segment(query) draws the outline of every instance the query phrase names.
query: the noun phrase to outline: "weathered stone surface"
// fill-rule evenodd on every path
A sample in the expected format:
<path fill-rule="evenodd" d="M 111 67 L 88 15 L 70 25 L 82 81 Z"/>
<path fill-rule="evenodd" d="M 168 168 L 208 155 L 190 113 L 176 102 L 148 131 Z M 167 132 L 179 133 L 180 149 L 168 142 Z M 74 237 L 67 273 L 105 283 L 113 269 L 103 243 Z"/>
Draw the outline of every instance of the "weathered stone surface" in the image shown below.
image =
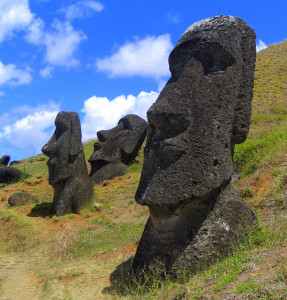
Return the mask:
<path fill-rule="evenodd" d="M 138 248 L 133 264 L 135 270 L 151 265 L 158 259 L 164 262 L 168 272 L 177 277 L 185 267 L 187 272 L 194 272 L 198 265 L 211 262 L 220 255 L 230 251 L 238 231 L 253 223 L 254 215 L 252 211 L 233 189 L 230 182 L 233 170 L 233 159 L 234 145 L 242 142 L 246 139 L 249 129 L 251 113 L 251 105 L 255 63 L 255 33 L 242 19 L 229 16 L 218 16 L 195 23 L 187 29 L 169 56 L 171 77 L 156 101 L 147 112 L 149 125 L 142 174 L 135 198 L 138 203 L 149 206 L 151 216 L 147 224 Z"/>
<path fill-rule="evenodd" d="M 49 171 L 49 183 L 54 187 L 53 211 L 57 216 L 69 213 L 78 213 L 80 209 L 87 205 L 92 200 L 93 194 L 93 189 L 88 174 L 81 138 L 81 130 L 80 121 L 77 113 L 73 112 L 61 111 L 57 116 L 55 121 L 56 129 L 50 140 L 42 147 L 42 152 L 50 158 L 47 163 Z"/>
<path fill-rule="evenodd" d="M 4 166 L 0 166 L 0 183 L 13 183 L 19 181 L 21 178 L 21 171 L 15 168 L 11 167 Z"/>
<path fill-rule="evenodd" d="M 32 194 L 25 192 L 18 192 L 9 197 L 8 202 L 9 205 L 12 206 L 23 206 L 36 203 L 37 201 L 37 200 Z"/>
<path fill-rule="evenodd" d="M 131 114 L 120 119 L 117 126 L 109 130 L 103 130 L 98 132 L 97 134 L 99 142 L 94 144 L 94 152 L 90 158 L 89 161 L 91 165 L 91 171 L 90 175 L 91 179 L 94 184 L 99 184 L 107 179 L 111 179 L 124 173 L 126 169 L 125 165 L 130 164 L 135 158 L 146 136 L 147 124 L 144 120 L 136 115 Z"/>
<path fill-rule="evenodd" d="M 10 160 L 10 156 L 8 155 L 3 155 L 0 159 L 0 165 L 7 166 L 8 166 Z"/>

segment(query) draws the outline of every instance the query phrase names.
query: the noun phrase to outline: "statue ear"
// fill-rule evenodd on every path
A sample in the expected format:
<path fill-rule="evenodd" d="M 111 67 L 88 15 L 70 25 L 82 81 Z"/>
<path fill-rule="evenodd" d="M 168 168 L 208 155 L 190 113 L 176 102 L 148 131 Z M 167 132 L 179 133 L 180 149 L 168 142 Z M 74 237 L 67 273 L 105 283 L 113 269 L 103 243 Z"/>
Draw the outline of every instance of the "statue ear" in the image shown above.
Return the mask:
<path fill-rule="evenodd" d="M 242 43 L 241 41 L 242 49 L 242 58 L 240 63 L 241 67 L 241 72 L 240 85 L 238 91 L 237 102 L 234 109 L 234 114 L 232 134 L 233 134 L 232 139 L 233 144 L 239 144 L 245 141 L 249 130 L 250 125 L 251 113 L 251 103 L 253 95 L 254 75 L 256 52 L 255 35 L 254 31 L 250 28 L 246 28 L 247 34 L 242 36 Z"/>
<path fill-rule="evenodd" d="M 233 144 L 238 144 L 243 143 L 246 139 L 249 131 L 251 114 L 251 101 L 252 95 L 245 96 L 241 95 L 238 99 L 237 106 L 234 111 L 234 115 L 232 133 L 232 140 Z"/>
<path fill-rule="evenodd" d="M 79 115 L 75 113 L 72 117 L 71 120 L 71 135 L 70 142 L 69 153 L 70 157 L 74 157 L 79 154 L 79 153 L 82 149 L 81 134 L 81 128 L 80 121 L 78 116 Z"/>

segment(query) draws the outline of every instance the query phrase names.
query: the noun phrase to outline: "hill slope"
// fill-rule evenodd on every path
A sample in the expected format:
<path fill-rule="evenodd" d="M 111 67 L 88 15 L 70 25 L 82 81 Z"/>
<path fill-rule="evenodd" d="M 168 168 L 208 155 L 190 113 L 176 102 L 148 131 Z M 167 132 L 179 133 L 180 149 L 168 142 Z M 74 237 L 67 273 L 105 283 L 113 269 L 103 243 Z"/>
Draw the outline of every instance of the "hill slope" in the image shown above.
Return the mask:
<path fill-rule="evenodd" d="M 256 66 L 252 122 L 249 135 L 246 142 L 236 147 L 234 156 L 235 168 L 239 175 L 236 187 L 243 198 L 250 203 L 256 211 L 259 222 L 259 227 L 246 235 L 245 242 L 241 243 L 231 256 L 191 278 L 183 278 L 183 282 L 172 283 L 168 278 L 163 282 L 154 274 L 142 284 L 132 281 L 130 277 L 125 277 L 125 271 L 129 266 L 149 214 L 147 208 L 137 205 L 133 199 L 140 176 L 143 159 L 142 151 L 125 175 L 95 187 L 96 197 L 94 206 L 88 208 L 77 215 L 68 215 L 64 217 L 49 216 L 49 209 L 54 190 L 48 185 L 47 158 L 41 155 L 24 160 L 16 167 L 32 176 L 18 183 L 0 187 L 0 297 L 6 298 L 21 299 L 26 296 L 30 299 L 110 299 L 118 298 L 147 299 L 286 299 L 287 263 L 287 97 L 287 41 L 269 47 L 258 53 Z M 8 196 L 18 191 L 29 191 L 37 197 L 38 201 L 37 205 L 12 208 L 7 207 Z M 92 154 L 93 140 L 85 145 L 86 159 Z"/>

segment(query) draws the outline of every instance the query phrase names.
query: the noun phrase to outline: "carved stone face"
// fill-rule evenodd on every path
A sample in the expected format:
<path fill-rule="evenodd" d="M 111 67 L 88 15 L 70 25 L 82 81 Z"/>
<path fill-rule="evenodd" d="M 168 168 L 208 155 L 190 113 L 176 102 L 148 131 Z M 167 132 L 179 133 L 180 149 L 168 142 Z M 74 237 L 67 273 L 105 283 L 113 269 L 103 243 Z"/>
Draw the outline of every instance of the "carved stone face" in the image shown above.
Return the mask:
<path fill-rule="evenodd" d="M 89 160 L 92 166 L 91 174 L 92 174 L 101 168 L 101 167 L 110 163 L 120 163 L 127 164 L 131 162 L 135 157 L 138 151 L 144 140 L 146 133 L 147 124 L 144 120 L 139 117 L 135 115 L 128 115 L 120 119 L 117 126 L 109 130 L 103 130 L 98 132 L 97 134 L 99 142 L 94 144 L 94 152 Z"/>
<path fill-rule="evenodd" d="M 53 185 L 62 180 L 66 179 L 70 177 L 75 176 L 73 165 L 75 159 L 81 148 L 81 137 L 79 117 L 76 113 L 68 112 L 63 111 L 58 114 L 56 118 L 55 123 L 56 128 L 54 133 L 48 142 L 42 147 L 42 152 L 49 157 L 48 163 L 47 163 L 49 171 L 49 183 Z"/>
<path fill-rule="evenodd" d="M 174 206 L 208 194 L 230 179 L 233 169 L 233 163 L 232 159 L 234 144 L 243 142 L 248 132 L 250 122 L 254 64 L 254 50 L 248 52 L 246 48 L 254 48 L 254 42 L 247 40 L 254 38 L 254 34 L 243 20 L 230 17 L 215 17 L 195 24 L 186 31 L 170 55 L 169 60 L 171 77 L 157 100 L 147 112 L 149 125 L 142 176 L 136 195 L 136 201 L 141 204 L 152 206 Z M 228 26 L 233 29 L 226 30 Z"/>

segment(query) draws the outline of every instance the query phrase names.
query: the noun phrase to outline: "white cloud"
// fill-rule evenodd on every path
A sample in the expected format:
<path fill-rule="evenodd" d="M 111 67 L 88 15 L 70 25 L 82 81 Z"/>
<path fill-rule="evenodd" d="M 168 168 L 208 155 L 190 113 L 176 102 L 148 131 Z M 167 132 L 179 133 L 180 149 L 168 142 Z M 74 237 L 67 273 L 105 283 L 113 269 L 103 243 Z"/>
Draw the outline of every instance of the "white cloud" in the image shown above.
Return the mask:
<path fill-rule="evenodd" d="M 23 70 L 17 68 L 16 65 L 12 64 L 4 65 L 1 60 L 0 63 L 0 86 L 6 84 L 15 86 L 20 85 L 31 83 L 32 77 L 29 69 Z"/>
<path fill-rule="evenodd" d="M 52 66 L 56 66 L 73 67 L 77 66 L 79 62 L 75 57 L 75 53 L 79 46 L 82 41 L 86 39 L 85 33 L 75 30 L 70 22 L 62 22 L 56 19 L 53 22 L 51 26 L 51 30 L 44 30 L 44 22 L 39 18 L 34 18 L 27 30 L 26 40 L 30 43 L 40 46 L 44 46 L 46 51 L 45 58 L 45 62 L 50 65 L 40 71 L 40 75 L 45 78 L 53 77 L 51 73 L 53 69 Z"/>
<path fill-rule="evenodd" d="M 66 15 L 66 21 L 62 22 L 56 19 L 52 23 L 50 30 L 45 28 L 45 25 L 42 19 L 38 17 L 30 11 L 28 0 L 0 0 L 0 43 L 6 38 L 10 37 L 16 31 L 23 30 L 26 34 L 26 42 L 39 46 L 44 46 L 45 52 L 45 61 L 48 65 L 48 67 L 40 71 L 40 75 L 45 78 L 52 77 L 51 71 L 53 66 L 75 67 L 79 64 L 79 60 L 76 59 L 75 54 L 78 49 L 81 42 L 87 38 L 83 32 L 75 30 L 70 22 L 74 19 L 86 17 L 91 15 L 95 12 L 99 12 L 103 9 L 103 5 L 99 2 L 90 0 L 84 1 L 80 1 L 63 9 Z"/>
<path fill-rule="evenodd" d="M 105 97 L 100 97 L 94 96 L 90 98 L 84 102 L 84 107 L 81 111 L 85 114 L 82 123 L 82 130 L 83 140 L 85 140 L 97 137 L 96 133 L 100 130 L 110 129 L 116 125 L 120 118 L 128 114 L 134 114 L 138 115 L 146 120 L 146 113 L 148 109 L 156 100 L 159 94 L 159 93 L 151 91 L 150 93 L 142 92 L 137 96 L 130 95 L 126 96 L 122 95 L 115 98 L 112 101 Z"/>
<path fill-rule="evenodd" d="M 51 78 L 53 77 L 52 72 L 53 72 L 53 68 L 49 66 L 47 66 L 47 67 L 41 70 L 40 71 L 39 73 L 42 78 Z"/>
<path fill-rule="evenodd" d="M 79 18 L 82 18 L 90 16 L 95 12 L 100 12 L 104 8 L 102 4 L 96 1 L 80 1 L 75 4 L 69 6 L 62 10 L 65 12 L 67 20 L 71 21 L 71 20 Z"/>
<path fill-rule="evenodd" d="M 156 37 L 147 37 L 141 40 L 136 40 L 133 42 L 128 42 L 119 48 L 118 51 L 109 57 L 102 58 L 97 60 L 96 65 L 97 70 L 100 71 L 106 72 L 113 77 L 127 77 L 136 76 L 149 77 L 157 79 L 170 74 L 168 66 L 168 56 L 173 47 L 171 41 L 169 33 Z"/>
<path fill-rule="evenodd" d="M 268 47 L 265 42 L 262 41 L 262 40 L 258 40 L 260 41 L 256 44 L 256 52 L 258 52 L 262 50 L 267 48 Z"/>
<path fill-rule="evenodd" d="M 44 26 L 44 22 L 39 18 L 34 18 L 31 23 L 27 29 L 27 31 L 26 40 L 30 43 L 34 44 L 39 45 L 44 43 L 43 39 L 44 37 L 44 31 L 43 33 Z"/>
<path fill-rule="evenodd" d="M 54 129 L 54 121 L 56 116 L 59 111 L 59 105 L 52 103 L 49 105 L 41 105 L 34 108 L 24 105 L 13 111 L 11 116 L 6 113 L 0 117 L 1 124 L 0 137 L 0 141 L 2 145 L 5 144 L 5 149 L 22 149 L 22 155 L 27 157 L 36 154 L 41 153 L 41 148 L 49 139 Z M 29 113 L 17 120 L 11 121 L 15 118 L 14 114 L 17 113 L 23 114 L 29 112 Z"/>
<path fill-rule="evenodd" d="M 33 15 L 30 10 L 28 0 L 1 0 L 0 3 L 0 43 L 6 38 L 10 36 L 14 31 L 18 30 L 22 30 L 26 28 L 31 22 L 33 18 Z"/>
<path fill-rule="evenodd" d="M 12 114 L 17 115 L 29 115 L 40 112 L 47 111 L 59 111 L 59 104 L 56 103 L 52 101 L 51 101 L 47 104 L 39 104 L 38 106 L 34 107 L 32 107 L 26 104 L 24 104 L 15 108 L 12 110 Z"/>
<path fill-rule="evenodd" d="M 45 60 L 48 63 L 55 66 L 59 66 L 72 67 L 76 66 L 80 63 L 74 56 L 75 52 L 82 41 L 86 38 L 85 34 L 80 31 L 75 31 L 71 24 L 68 22 L 63 23 L 58 20 L 55 20 L 52 26 L 54 30 L 45 34 L 44 44 L 46 45 L 47 49 Z"/>
<path fill-rule="evenodd" d="M 0 97 L 5 95 L 5 92 L 4 92 L 0 90 Z"/>

